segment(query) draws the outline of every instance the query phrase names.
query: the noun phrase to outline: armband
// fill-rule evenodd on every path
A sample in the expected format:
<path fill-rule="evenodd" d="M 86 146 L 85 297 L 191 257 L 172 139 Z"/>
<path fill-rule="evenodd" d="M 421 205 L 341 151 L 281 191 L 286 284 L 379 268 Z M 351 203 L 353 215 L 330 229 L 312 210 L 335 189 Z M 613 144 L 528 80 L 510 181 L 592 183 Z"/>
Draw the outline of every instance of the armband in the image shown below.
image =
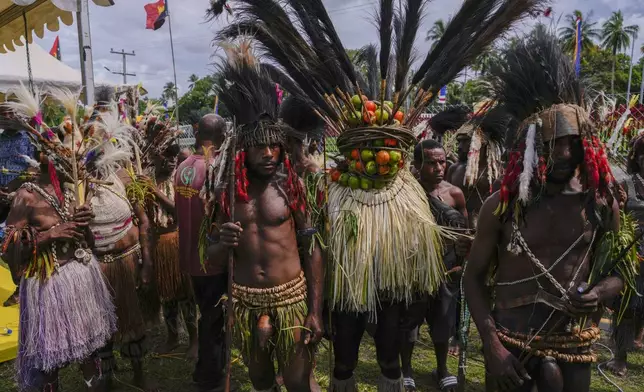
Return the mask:
<path fill-rule="evenodd" d="M 297 233 L 298 236 L 307 237 L 311 237 L 318 233 L 318 229 L 314 228 L 306 228 L 308 229 L 298 230 Z"/>

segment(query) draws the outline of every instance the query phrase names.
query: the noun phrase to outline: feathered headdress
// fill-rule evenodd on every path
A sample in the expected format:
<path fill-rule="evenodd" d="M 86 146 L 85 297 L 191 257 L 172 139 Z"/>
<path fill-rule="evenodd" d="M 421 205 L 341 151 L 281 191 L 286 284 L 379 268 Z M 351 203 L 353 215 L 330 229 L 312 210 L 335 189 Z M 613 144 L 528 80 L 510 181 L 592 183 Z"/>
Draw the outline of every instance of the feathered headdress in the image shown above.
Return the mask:
<path fill-rule="evenodd" d="M 528 205 L 535 196 L 533 190 L 545 185 L 548 166 L 543 150 L 544 142 L 551 142 L 558 137 L 573 135 L 581 137 L 584 153 L 584 161 L 580 168 L 584 188 L 601 197 L 607 192 L 612 181 L 612 175 L 604 147 L 595 134 L 588 112 L 584 108 L 583 86 L 575 72 L 571 59 L 563 53 L 557 38 L 545 31 L 537 30 L 506 52 L 504 64 L 494 67 L 491 73 L 495 98 L 520 126 L 510 130 L 508 135 L 513 141 L 500 193 L 500 204 L 496 214 L 505 214 L 511 202 L 515 202 L 513 209 Z"/>
<path fill-rule="evenodd" d="M 447 131 L 459 130 L 467 121 L 469 112 L 466 108 L 459 106 L 455 106 L 444 110 L 434 115 L 428 120 L 428 124 L 436 135 L 444 135 Z"/>
<path fill-rule="evenodd" d="M 283 164 L 286 174 L 284 189 L 287 194 L 290 208 L 303 211 L 305 207 L 304 191 L 287 154 L 285 142 L 287 125 L 279 120 L 279 109 L 282 99 L 282 91 L 269 72 L 261 66 L 248 45 L 233 46 L 229 42 L 226 46 L 226 57 L 219 65 L 218 93 L 221 100 L 234 118 L 238 126 L 236 135 L 240 149 L 235 158 L 236 191 L 238 200 L 244 202 L 249 201 L 248 190 L 249 182 L 245 164 L 247 150 L 252 147 L 278 144 L 282 146 Z M 228 211 L 228 192 L 221 192 L 221 203 L 224 211 Z M 223 164 L 218 170 L 226 170 Z"/>
<path fill-rule="evenodd" d="M 491 108 L 493 102 L 489 102 L 477 110 L 469 121 L 462 126 L 456 133 L 467 136 L 471 139 L 463 185 L 470 187 L 475 186 L 479 179 L 480 173 L 480 158 L 483 153 L 486 157 L 485 170 L 491 191 L 493 184 L 502 174 L 502 157 L 504 140 L 510 118 L 501 107 Z"/>
<path fill-rule="evenodd" d="M 360 84 L 358 74 L 341 41 L 321 0 L 300 1 L 254 0 L 237 0 L 234 9 L 237 17 L 234 23 L 219 32 L 218 38 L 222 40 L 247 36 L 253 37 L 264 57 L 280 66 L 299 90 L 304 93 L 332 132 L 339 134 L 338 148 L 352 150 L 357 138 L 364 141 L 362 129 L 380 126 L 384 131 L 372 137 L 396 139 L 396 145 L 403 151 L 415 143 L 414 135 L 408 130 L 442 86 L 451 80 L 490 44 L 519 20 L 541 5 L 542 0 L 466 0 L 434 50 L 426 55 L 408 84 L 409 69 L 414 58 L 414 44 L 425 4 L 424 0 L 406 0 L 402 10 L 396 11 L 393 0 L 381 0 L 378 7 L 378 32 L 380 39 L 378 88 L 371 97 L 364 96 L 363 85 L 373 90 L 373 79 Z M 408 96 L 413 103 L 405 115 L 401 109 Z M 363 52 L 373 68 L 373 49 Z M 385 102 L 388 87 L 393 87 L 392 102 Z M 220 7 L 211 10 L 214 15 L 222 11 Z M 395 73 L 391 70 L 390 63 L 395 64 Z"/>

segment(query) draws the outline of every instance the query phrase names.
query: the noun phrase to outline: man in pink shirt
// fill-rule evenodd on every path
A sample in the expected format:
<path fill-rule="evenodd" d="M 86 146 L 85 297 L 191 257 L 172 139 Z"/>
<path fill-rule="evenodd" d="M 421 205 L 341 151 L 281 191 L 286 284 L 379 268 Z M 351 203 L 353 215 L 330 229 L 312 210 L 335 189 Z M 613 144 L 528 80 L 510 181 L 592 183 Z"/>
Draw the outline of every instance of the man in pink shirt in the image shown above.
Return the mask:
<path fill-rule="evenodd" d="M 201 259 L 198 245 L 200 229 L 205 213 L 205 204 L 199 195 L 206 179 L 208 164 L 206 156 L 212 157 L 223 140 L 226 124 L 223 118 L 217 115 L 210 114 L 203 117 L 199 123 L 199 131 L 196 135 L 195 153 L 185 159 L 177 168 L 175 180 L 175 201 L 179 232 L 180 262 L 182 271 L 191 275 L 195 296 L 201 315 L 198 328 L 199 340 L 199 348 L 198 361 L 192 378 L 201 391 L 212 391 L 222 387 L 225 348 L 223 330 L 225 320 L 222 307 L 217 305 L 227 288 L 227 278 L 224 264 L 214 262 Z"/>

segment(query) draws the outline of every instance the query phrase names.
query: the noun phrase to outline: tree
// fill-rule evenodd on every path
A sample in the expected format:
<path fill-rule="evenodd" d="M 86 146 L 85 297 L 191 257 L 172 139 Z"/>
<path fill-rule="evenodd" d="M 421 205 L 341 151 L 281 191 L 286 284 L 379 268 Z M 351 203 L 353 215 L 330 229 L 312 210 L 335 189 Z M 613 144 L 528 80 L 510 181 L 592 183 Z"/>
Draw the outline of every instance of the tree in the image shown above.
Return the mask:
<path fill-rule="evenodd" d="M 446 27 L 449 23 L 449 19 L 446 23 L 443 19 L 439 19 L 435 21 L 431 29 L 427 32 L 426 41 L 431 41 L 432 43 L 431 48 L 433 49 L 445 33 Z"/>
<path fill-rule="evenodd" d="M 639 26 L 635 25 L 625 26 L 623 14 L 622 14 L 621 10 L 613 13 L 609 19 L 602 25 L 602 47 L 611 51 L 613 55 L 613 66 L 611 84 L 611 94 L 614 94 L 615 70 L 618 52 L 621 52 L 625 50 L 630 46 L 631 40 L 638 32 Z"/>
<path fill-rule="evenodd" d="M 483 77 L 488 74 L 494 64 L 500 60 L 500 55 L 497 49 L 492 47 L 482 52 L 474 61 L 471 68 L 480 76 Z"/>
<path fill-rule="evenodd" d="M 596 46 L 581 58 L 581 75 L 586 81 L 586 88 L 599 91 L 609 91 L 612 82 L 614 81 L 615 91 L 626 91 L 631 60 L 626 54 L 620 53 L 614 56 L 611 50 L 602 49 L 601 47 Z M 633 69 L 633 77 L 632 81 L 634 85 L 638 85 L 641 81 L 642 70 L 640 66 Z M 618 96 L 620 103 L 625 103 L 624 99 L 622 95 Z"/>
<path fill-rule="evenodd" d="M 576 44 L 577 19 L 581 17 L 581 39 L 582 51 L 586 52 L 592 48 L 595 44 L 595 40 L 600 40 L 601 38 L 600 30 L 596 28 L 597 22 L 592 22 L 592 18 L 593 12 L 591 11 L 584 16 L 581 11 L 575 10 L 573 13 L 566 15 L 565 20 L 567 25 L 559 29 L 559 37 L 563 50 L 570 54 L 574 53 Z"/>
<path fill-rule="evenodd" d="M 176 105 L 177 100 L 175 96 L 176 92 L 176 90 L 175 86 L 173 82 L 167 82 L 164 87 L 163 90 L 162 94 L 162 98 L 167 101 L 168 100 L 173 99 Z"/>
<path fill-rule="evenodd" d="M 178 102 L 180 115 L 183 123 L 190 123 L 202 117 L 203 115 L 214 112 L 214 106 L 216 94 L 215 90 L 217 77 L 216 75 L 211 75 L 199 79 L 195 82 L 193 88 L 181 97 Z M 224 117 L 229 117 L 229 113 L 221 101 L 218 106 L 218 114 Z"/>
<path fill-rule="evenodd" d="M 195 84 L 199 79 L 199 77 L 195 74 L 191 74 L 188 80 L 189 84 L 189 89 L 191 90 L 193 89 Z"/>

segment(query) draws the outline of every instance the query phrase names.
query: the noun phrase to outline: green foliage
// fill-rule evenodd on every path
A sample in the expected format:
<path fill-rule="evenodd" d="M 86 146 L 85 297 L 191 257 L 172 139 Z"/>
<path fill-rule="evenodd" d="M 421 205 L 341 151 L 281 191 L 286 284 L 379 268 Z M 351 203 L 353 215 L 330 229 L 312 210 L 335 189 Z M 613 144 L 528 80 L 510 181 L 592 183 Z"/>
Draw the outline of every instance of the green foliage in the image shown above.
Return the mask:
<path fill-rule="evenodd" d="M 631 60 L 630 56 L 621 53 L 614 56 L 610 50 L 600 48 L 595 46 L 582 56 L 581 63 L 581 76 L 586 79 L 589 87 L 598 91 L 611 92 L 611 83 L 613 62 L 615 62 L 615 91 L 619 94 L 624 94 L 627 89 L 630 64 Z M 633 76 L 631 90 L 632 93 L 639 93 L 639 87 L 642 80 L 642 59 L 640 62 L 633 67 Z M 618 102 L 625 102 L 624 97 L 619 97 Z"/>
<path fill-rule="evenodd" d="M 215 97 L 215 75 L 209 75 L 195 81 L 193 86 L 190 91 L 183 95 L 179 100 L 179 110 L 182 122 L 186 124 L 192 124 L 204 115 L 210 113 L 214 113 Z M 228 117 L 229 113 L 223 104 L 219 101 L 218 113 L 223 117 Z"/>
<path fill-rule="evenodd" d="M 480 79 L 471 79 L 464 83 L 457 81 L 452 82 L 448 84 L 447 104 L 461 104 L 472 105 L 481 101 L 488 97 L 489 92 L 484 80 Z"/>
<path fill-rule="evenodd" d="M 592 21 L 593 12 L 591 11 L 584 15 L 580 10 L 575 10 L 573 13 L 566 15 L 565 19 L 566 25 L 559 29 L 559 40 L 560 38 L 564 50 L 571 55 L 574 53 L 576 44 L 576 22 L 578 17 L 581 17 L 582 21 L 582 54 L 586 53 L 595 46 L 595 42 L 601 38 L 600 30 L 596 27 L 597 23 Z"/>

